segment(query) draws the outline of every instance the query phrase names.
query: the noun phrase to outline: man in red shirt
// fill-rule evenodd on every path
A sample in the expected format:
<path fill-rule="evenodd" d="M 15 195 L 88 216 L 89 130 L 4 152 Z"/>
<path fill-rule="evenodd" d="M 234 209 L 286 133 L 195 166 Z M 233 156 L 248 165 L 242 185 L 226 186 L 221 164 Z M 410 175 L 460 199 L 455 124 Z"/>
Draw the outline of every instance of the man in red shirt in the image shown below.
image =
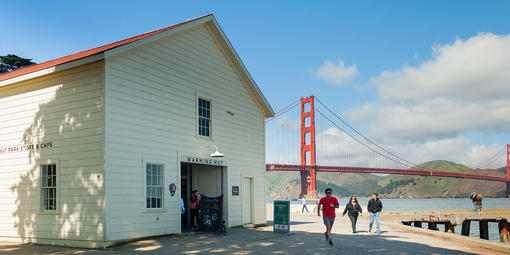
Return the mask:
<path fill-rule="evenodd" d="M 322 206 L 323 214 L 323 221 L 326 227 L 326 231 L 325 234 L 326 239 L 330 245 L 334 245 L 331 239 L 331 229 L 334 223 L 335 217 L 335 209 L 340 207 L 337 199 L 334 197 L 332 197 L 332 189 L 330 188 L 325 189 L 326 197 L 321 198 L 320 202 L 319 203 L 317 213 L 318 211 L 318 216 L 320 217 L 321 206 Z"/>

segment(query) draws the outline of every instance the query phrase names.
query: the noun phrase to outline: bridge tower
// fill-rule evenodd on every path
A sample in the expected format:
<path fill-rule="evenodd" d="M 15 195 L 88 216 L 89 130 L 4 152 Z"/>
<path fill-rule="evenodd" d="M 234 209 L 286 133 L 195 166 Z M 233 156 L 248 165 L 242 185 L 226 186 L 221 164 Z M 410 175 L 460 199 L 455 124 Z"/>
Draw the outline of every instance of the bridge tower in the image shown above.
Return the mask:
<path fill-rule="evenodd" d="M 314 98 L 313 94 L 309 97 L 305 98 L 301 98 L 301 144 L 300 151 L 301 165 L 307 165 L 316 166 L 316 154 L 315 131 L 315 119 Z M 308 171 L 301 171 L 301 192 L 300 196 L 307 195 L 307 198 L 316 198 L 316 170 L 314 169 Z"/>
<path fill-rule="evenodd" d="M 506 156 L 507 164 L 507 173 L 506 177 L 508 181 L 506 183 L 506 193 L 507 197 L 510 197 L 510 144 L 507 144 L 507 152 Z"/>

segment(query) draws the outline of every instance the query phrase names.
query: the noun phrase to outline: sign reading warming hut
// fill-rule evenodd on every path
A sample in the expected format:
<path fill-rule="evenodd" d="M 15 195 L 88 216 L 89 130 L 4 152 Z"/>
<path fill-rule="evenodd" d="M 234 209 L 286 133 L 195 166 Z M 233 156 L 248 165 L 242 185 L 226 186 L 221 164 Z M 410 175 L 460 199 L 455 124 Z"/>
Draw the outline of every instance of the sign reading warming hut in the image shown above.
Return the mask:
<path fill-rule="evenodd" d="M 189 156 L 185 157 L 185 162 L 190 163 L 200 164 L 209 165 L 220 166 L 224 166 L 224 161 L 215 159 L 206 158 L 194 157 Z"/>
<path fill-rule="evenodd" d="M 273 220 L 274 218 L 273 231 L 276 232 L 285 233 L 289 233 L 290 229 L 290 201 L 286 200 L 287 201 L 281 201 L 275 200 L 274 203 L 274 210 L 273 208 L 274 215 Z"/>

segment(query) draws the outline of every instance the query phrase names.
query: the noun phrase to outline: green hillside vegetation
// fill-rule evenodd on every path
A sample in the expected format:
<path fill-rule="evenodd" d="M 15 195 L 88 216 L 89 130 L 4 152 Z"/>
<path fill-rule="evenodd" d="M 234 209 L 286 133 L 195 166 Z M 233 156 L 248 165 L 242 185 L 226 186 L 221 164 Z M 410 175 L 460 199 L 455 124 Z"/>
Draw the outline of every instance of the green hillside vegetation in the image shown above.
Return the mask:
<path fill-rule="evenodd" d="M 431 161 L 421 164 L 416 167 L 410 168 L 413 169 L 430 169 L 434 171 L 449 172 L 465 172 L 469 170 L 470 170 L 470 168 L 461 164 L 456 164 L 456 163 L 444 160 L 437 160 L 435 161 Z"/>
<path fill-rule="evenodd" d="M 460 179 L 454 178 L 395 175 L 356 174 L 350 173 L 325 173 L 319 172 L 317 175 L 317 190 L 320 194 L 324 189 L 328 187 L 332 188 L 335 195 L 343 197 L 354 195 L 361 197 L 365 197 L 369 196 L 374 192 L 378 192 L 382 197 L 393 198 L 417 198 L 440 197 L 468 197 L 473 190 L 483 194 L 487 197 L 500 197 L 505 195 L 505 184 L 501 183 L 479 180 Z M 300 176 L 298 172 L 267 172 L 266 191 L 267 199 L 281 199 L 298 198 L 300 193 Z M 503 172 L 496 170 L 473 170 L 461 164 L 443 160 L 425 162 L 414 169 L 430 169 L 431 171 L 460 172 L 485 175 L 504 176 Z"/>

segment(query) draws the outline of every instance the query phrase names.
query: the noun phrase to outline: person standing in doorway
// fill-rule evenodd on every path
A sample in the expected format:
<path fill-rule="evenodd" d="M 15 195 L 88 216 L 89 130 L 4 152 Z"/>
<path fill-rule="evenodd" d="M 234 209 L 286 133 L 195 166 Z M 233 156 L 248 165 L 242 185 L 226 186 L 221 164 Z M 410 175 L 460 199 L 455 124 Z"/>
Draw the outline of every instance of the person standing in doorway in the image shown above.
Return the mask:
<path fill-rule="evenodd" d="M 184 215 L 185 211 L 184 201 L 182 197 L 180 199 L 181 215 Z"/>
<path fill-rule="evenodd" d="M 369 200 L 367 208 L 370 214 L 369 232 L 371 232 L 374 221 L 375 219 L 376 223 L 376 233 L 380 235 L 380 218 L 379 214 L 382 210 L 383 206 L 381 201 L 379 200 L 378 195 L 377 193 L 373 193 L 372 198 Z"/>
<path fill-rule="evenodd" d="M 191 216 L 191 220 L 190 222 L 191 228 L 195 228 L 194 227 L 195 217 L 197 222 L 197 227 L 201 226 L 200 225 L 199 217 L 200 205 L 200 201 L 197 190 L 193 190 L 192 193 L 190 201 L 190 205 L 189 207 Z"/>
<path fill-rule="evenodd" d="M 306 195 L 303 195 L 302 200 L 302 208 L 301 213 L 304 213 L 305 208 L 308 214 L 309 212 L 309 211 L 307 207 Z"/>
<path fill-rule="evenodd" d="M 343 213 L 343 217 L 347 213 L 352 225 L 352 234 L 356 233 L 356 224 L 357 222 L 358 214 L 362 214 L 362 209 L 358 202 L 356 197 L 355 196 L 351 196 L 350 200 L 346 205 Z"/>
<path fill-rule="evenodd" d="M 474 191 L 470 197 L 471 201 L 472 199 L 473 207 L 473 212 L 476 212 L 477 210 L 476 201 L 477 195 L 476 191 L 475 193 Z"/>
<path fill-rule="evenodd" d="M 335 209 L 340 207 L 337 199 L 336 198 L 332 196 L 332 189 L 328 187 L 325 191 L 326 195 L 327 196 L 320 199 L 317 212 L 318 212 L 318 216 L 320 217 L 321 208 L 322 206 L 323 214 L 323 221 L 326 227 L 325 237 L 329 244 L 329 245 L 333 245 L 333 243 L 331 237 L 331 230 L 335 220 Z"/>

